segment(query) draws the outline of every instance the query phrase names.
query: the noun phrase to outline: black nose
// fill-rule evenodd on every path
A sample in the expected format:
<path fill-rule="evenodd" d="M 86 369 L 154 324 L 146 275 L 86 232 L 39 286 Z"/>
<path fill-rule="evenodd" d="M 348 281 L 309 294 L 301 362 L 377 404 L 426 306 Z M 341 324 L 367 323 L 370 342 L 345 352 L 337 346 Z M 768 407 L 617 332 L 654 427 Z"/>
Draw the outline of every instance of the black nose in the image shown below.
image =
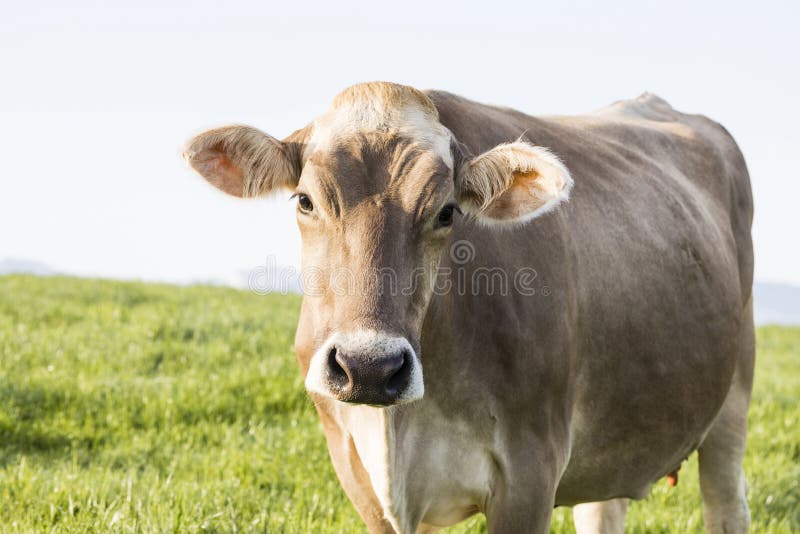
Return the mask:
<path fill-rule="evenodd" d="M 344 402 L 375 405 L 390 405 L 397 401 L 409 384 L 412 364 L 411 355 L 405 351 L 387 354 L 371 355 L 349 354 L 334 347 L 328 352 L 328 378 L 331 388 L 337 399 Z"/>

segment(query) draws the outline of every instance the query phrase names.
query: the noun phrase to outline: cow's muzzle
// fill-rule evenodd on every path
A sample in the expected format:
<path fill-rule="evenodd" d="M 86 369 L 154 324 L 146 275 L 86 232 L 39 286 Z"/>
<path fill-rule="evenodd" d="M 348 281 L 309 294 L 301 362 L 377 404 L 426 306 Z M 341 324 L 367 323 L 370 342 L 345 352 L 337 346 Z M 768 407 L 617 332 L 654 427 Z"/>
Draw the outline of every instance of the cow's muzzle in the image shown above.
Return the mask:
<path fill-rule="evenodd" d="M 306 381 L 307 390 L 342 402 L 383 406 L 405 403 L 421 398 L 424 391 L 421 367 L 413 349 L 406 339 L 371 331 L 361 331 L 356 333 L 335 334 L 313 355 Z"/>
<path fill-rule="evenodd" d="M 379 405 L 392 405 L 407 387 L 410 379 L 413 364 L 410 354 L 404 351 L 378 356 L 366 356 L 348 353 L 335 346 L 328 352 L 327 371 L 329 384 L 337 399 L 344 402 Z"/>

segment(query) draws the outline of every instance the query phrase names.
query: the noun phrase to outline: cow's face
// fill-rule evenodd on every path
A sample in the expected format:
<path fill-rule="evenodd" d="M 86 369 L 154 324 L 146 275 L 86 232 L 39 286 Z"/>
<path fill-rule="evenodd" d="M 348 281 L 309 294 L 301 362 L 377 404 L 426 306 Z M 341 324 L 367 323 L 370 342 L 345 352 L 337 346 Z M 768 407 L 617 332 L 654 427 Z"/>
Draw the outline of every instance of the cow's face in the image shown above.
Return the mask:
<path fill-rule="evenodd" d="M 460 223 L 461 212 L 474 215 L 484 223 L 500 224 L 524 221 L 537 216 L 567 197 L 572 181 L 562 164 L 544 149 L 521 142 L 504 144 L 473 158 L 438 120 L 437 110 L 425 94 L 408 87 L 382 83 L 356 85 L 338 96 L 329 110 L 310 125 L 281 142 L 251 127 L 234 126 L 206 132 L 191 140 L 185 155 L 190 165 L 216 187 L 239 197 L 263 195 L 281 187 L 292 191 L 297 200 L 297 221 L 303 240 L 304 300 L 295 344 L 308 391 L 344 402 L 378 405 L 400 404 L 421 398 L 424 392 L 423 369 L 419 344 L 421 325 L 432 295 L 435 273 L 454 227 Z"/>

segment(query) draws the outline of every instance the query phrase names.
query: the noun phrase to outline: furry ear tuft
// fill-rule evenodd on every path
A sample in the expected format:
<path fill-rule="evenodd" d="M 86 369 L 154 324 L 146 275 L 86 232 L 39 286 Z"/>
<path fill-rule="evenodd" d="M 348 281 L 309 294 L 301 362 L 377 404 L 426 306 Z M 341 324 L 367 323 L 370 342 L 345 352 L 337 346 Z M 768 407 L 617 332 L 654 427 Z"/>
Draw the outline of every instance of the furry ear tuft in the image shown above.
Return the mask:
<path fill-rule="evenodd" d="M 464 163 L 457 172 L 456 189 L 458 200 L 464 209 L 474 214 L 483 222 L 516 223 L 525 222 L 546 213 L 568 199 L 573 182 L 568 170 L 558 158 L 545 148 L 519 141 L 500 145 Z"/>
<path fill-rule="evenodd" d="M 255 197 L 269 193 L 278 188 L 294 188 L 298 182 L 301 168 L 299 152 L 294 143 L 285 143 L 249 126 L 229 126 L 204 132 L 189 141 L 183 155 L 189 166 L 217 188 L 235 197 Z"/>

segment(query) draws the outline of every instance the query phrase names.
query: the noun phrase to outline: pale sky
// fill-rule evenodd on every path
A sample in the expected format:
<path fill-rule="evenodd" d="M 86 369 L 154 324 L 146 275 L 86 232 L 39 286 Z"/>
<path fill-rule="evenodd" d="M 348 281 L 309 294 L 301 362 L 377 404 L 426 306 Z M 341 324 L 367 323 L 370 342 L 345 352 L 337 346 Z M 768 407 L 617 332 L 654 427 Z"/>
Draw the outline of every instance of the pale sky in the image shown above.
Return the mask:
<path fill-rule="evenodd" d="M 184 140 L 203 129 L 229 123 L 247 123 L 280 138 L 311 121 L 343 87 L 362 81 L 384 80 L 451 91 L 479 101 L 509 106 L 533 114 L 580 113 L 652 90 L 679 110 L 706 114 L 724 124 L 739 142 L 750 168 L 756 204 L 756 276 L 759 280 L 800 284 L 800 206 L 800 2 L 637 2 L 482 2 L 470 8 L 464 1 L 442 7 L 433 1 L 380 3 L 236 2 L 24 2 L 7 3 L 0 12 L 0 257 L 41 261 L 60 271 L 85 275 L 172 281 L 229 280 L 266 262 L 269 255 L 280 265 L 299 266 L 299 236 L 287 193 L 259 201 L 236 200 L 218 192 L 185 168 L 179 153 Z"/>

